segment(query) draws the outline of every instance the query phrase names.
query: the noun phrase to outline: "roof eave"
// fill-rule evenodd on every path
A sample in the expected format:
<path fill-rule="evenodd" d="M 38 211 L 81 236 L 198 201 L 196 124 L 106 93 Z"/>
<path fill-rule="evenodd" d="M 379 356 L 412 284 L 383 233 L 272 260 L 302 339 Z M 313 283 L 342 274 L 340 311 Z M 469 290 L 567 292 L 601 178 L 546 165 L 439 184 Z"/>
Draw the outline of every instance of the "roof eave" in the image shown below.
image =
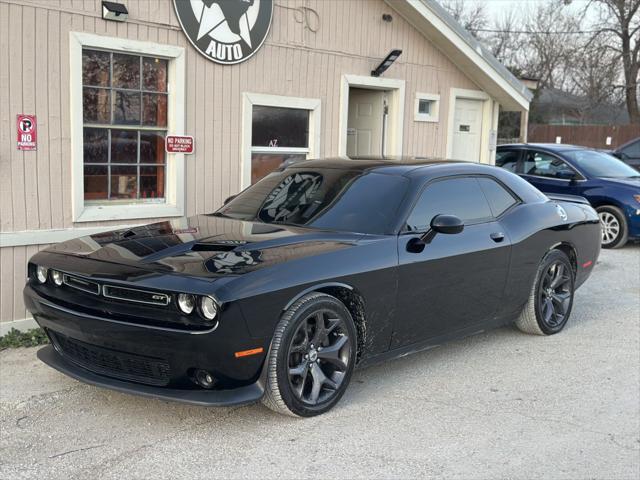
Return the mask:
<path fill-rule="evenodd" d="M 521 111 L 528 110 L 533 93 L 510 72 L 467 31 L 434 0 L 385 0 L 391 7 L 399 13 L 448 57 L 471 79 L 481 88 L 500 103 L 503 109 L 507 111 Z"/>

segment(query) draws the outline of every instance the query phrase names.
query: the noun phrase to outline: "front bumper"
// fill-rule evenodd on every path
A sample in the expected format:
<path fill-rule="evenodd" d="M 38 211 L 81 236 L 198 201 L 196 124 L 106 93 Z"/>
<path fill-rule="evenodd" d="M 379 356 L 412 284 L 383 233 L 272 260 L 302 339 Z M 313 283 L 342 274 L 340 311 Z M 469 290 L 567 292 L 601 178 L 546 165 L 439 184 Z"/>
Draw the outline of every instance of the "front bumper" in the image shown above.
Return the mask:
<path fill-rule="evenodd" d="M 165 388 L 127 382 L 96 374 L 82 368 L 67 360 L 55 350 L 51 344 L 37 351 L 38 358 L 47 365 L 72 378 L 93 385 L 129 394 L 133 394 L 162 400 L 173 401 L 201 406 L 227 406 L 247 404 L 255 402 L 262 398 L 264 391 L 263 383 L 259 381 L 249 385 L 229 390 L 192 390 Z"/>
<path fill-rule="evenodd" d="M 47 332 L 53 344 L 40 350 L 38 356 L 44 363 L 76 379 L 92 384 L 124 392 L 200 405 L 216 406 L 245 404 L 259 400 L 264 392 L 263 366 L 269 346 L 268 340 L 251 338 L 246 329 L 244 320 L 230 307 L 217 330 L 202 332 L 195 332 L 133 324 L 86 313 L 56 304 L 55 299 L 47 297 L 28 284 L 24 290 L 25 303 L 35 320 Z M 193 372 L 198 369 L 207 370 L 217 381 L 211 390 L 200 387 L 193 380 Z M 263 354 L 235 359 L 234 352 L 263 346 Z"/>

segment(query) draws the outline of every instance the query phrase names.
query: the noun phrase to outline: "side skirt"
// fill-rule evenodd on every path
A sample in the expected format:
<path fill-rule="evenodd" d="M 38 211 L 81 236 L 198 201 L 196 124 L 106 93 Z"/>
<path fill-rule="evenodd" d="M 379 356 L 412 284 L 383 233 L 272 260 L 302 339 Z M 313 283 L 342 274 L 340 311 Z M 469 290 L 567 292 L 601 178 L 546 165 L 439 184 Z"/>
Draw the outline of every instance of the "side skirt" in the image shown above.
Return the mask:
<path fill-rule="evenodd" d="M 357 364 L 356 368 L 364 368 L 386 361 L 406 356 L 435 348 L 452 341 L 479 334 L 513 323 L 516 318 L 507 318 L 509 319 L 499 318 L 483 325 L 475 325 L 471 327 L 451 333 L 431 338 L 410 344 L 369 357 L 365 357 Z"/>

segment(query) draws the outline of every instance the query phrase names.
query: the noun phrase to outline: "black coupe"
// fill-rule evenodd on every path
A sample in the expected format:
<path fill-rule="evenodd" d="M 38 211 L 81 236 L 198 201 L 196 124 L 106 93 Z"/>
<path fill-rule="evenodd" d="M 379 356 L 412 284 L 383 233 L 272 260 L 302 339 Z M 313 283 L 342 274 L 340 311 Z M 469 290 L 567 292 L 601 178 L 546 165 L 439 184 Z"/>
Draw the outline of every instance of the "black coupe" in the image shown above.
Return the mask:
<path fill-rule="evenodd" d="M 81 381 L 126 392 L 201 405 L 228 405 L 262 401 L 275 411 L 300 416 L 319 415 L 334 406 L 344 393 L 355 367 L 399 356 L 510 322 L 529 333 L 547 335 L 561 331 L 570 317 L 575 289 L 589 277 L 600 252 L 600 224 L 596 212 L 581 197 L 547 197 L 518 176 L 502 169 L 480 164 L 406 159 L 394 161 L 329 159 L 300 162 L 274 172 L 230 200 L 216 213 L 84 237 L 53 246 L 32 256 L 24 294 L 27 306 L 52 342 L 37 353 L 43 362 Z"/>

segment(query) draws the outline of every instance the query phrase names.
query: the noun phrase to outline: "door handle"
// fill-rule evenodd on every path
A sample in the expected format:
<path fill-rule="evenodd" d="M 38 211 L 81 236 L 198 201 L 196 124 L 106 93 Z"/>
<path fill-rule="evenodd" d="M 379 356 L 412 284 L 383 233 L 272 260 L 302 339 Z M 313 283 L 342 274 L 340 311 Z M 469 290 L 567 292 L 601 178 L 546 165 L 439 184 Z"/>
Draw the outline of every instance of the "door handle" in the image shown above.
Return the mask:
<path fill-rule="evenodd" d="M 505 234 L 502 232 L 495 232 L 490 234 L 490 237 L 494 242 L 499 243 L 503 241 L 505 237 Z"/>

